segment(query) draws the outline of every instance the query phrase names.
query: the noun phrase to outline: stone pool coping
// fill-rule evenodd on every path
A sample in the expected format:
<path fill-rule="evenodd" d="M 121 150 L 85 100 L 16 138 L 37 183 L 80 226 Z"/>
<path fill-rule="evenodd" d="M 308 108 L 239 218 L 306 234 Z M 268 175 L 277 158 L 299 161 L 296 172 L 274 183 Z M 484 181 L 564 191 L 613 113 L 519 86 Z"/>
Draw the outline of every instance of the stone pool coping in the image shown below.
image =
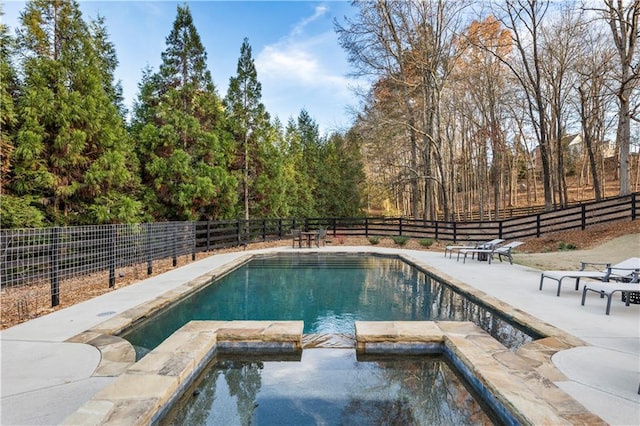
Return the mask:
<path fill-rule="evenodd" d="M 384 321 L 376 322 L 356 321 L 356 351 L 366 354 L 423 354 L 444 353 L 483 396 L 494 399 L 518 424 L 605 424 L 600 418 L 591 413 L 539 372 L 536 363 L 509 350 L 472 322 L 442 321 Z M 65 425 L 88 424 L 148 424 L 158 421 L 194 381 L 218 352 L 251 353 L 296 353 L 302 350 L 302 333 L 304 325 L 302 321 L 190 321 L 138 362 L 131 365 L 113 382 L 98 393 L 64 421 Z"/>
<path fill-rule="evenodd" d="M 66 425 L 91 425 L 112 424 L 145 425 L 157 421 L 164 411 L 173 404 L 213 358 L 216 352 L 225 350 L 236 352 L 290 353 L 302 350 L 302 333 L 304 325 L 302 321 L 191 321 L 178 330 L 162 343 L 139 361 L 129 366 L 116 380 L 100 391 L 62 423 Z"/>
<path fill-rule="evenodd" d="M 101 361 L 93 376 L 105 376 L 116 377 L 126 372 L 135 363 L 135 351 L 129 343 L 116 335 L 162 309 L 204 287 L 211 281 L 221 277 L 246 263 L 253 257 L 271 256 L 275 253 L 247 254 L 233 260 L 175 288 L 150 301 L 137 306 L 107 320 L 90 329 L 67 340 L 67 342 L 90 344 L 101 352 Z M 550 381 L 562 381 L 567 379 L 551 362 L 551 357 L 559 351 L 587 345 L 584 341 L 507 304 L 488 294 L 451 277 L 406 254 L 383 254 L 367 251 L 357 252 L 353 251 L 345 252 L 336 251 L 331 254 L 376 256 L 398 258 L 426 273 L 432 275 L 465 295 L 478 300 L 516 322 L 544 337 L 524 345 L 517 350 L 518 355 L 524 357 L 534 367 L 537 372 Z M 583 407 L 583 414 L 593 415 Z"/>

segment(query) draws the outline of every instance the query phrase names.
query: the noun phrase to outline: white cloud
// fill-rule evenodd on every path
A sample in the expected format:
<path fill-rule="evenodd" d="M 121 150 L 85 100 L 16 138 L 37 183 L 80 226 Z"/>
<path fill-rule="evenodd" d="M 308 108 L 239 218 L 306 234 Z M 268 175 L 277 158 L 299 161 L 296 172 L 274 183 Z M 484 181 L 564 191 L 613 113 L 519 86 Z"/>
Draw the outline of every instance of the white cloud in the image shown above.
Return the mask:
<path fill-rule="evenodd" d="M 321 121 L 341 121 L 335 115 L 344 116 L 344 109 L 347 104 L 353 102 L 353 95 L 349 88 L 349 79 L 345 77 L 348 71 L 346 56 L 339 45 L 337 37 L 333 30 L 330 19 L 326 19 L 329 11 L 326 6 L 317 6 L 312 16 L 300 20 L 288 34 L 276 43 L 265 46 L 258 54 L 255 61 L 259 79 L 262 83 L 264 100 L 270 110 L 273 106 L 277 115 L 283 120 L 296 116 L 302 108 L 307 109 L 313 117 Z M 289 111 L 279 110 L 278 106 L 287 105 L 295 110 Z M 310 35 L 314 28 L 318 31 Z M 323 18 L 324 22 L 316 22 Z"/>
<path fill-rule="evenodd" d="M 297 35 L 303 33 L 306 26 L 311 23 L 315 21 L 324 15 L 329 11 L 328 7 L 321 5 L 316 7 L 314 15 L 303 20 L 297 24 L 295 26 L 291 33 L 292 36 Z"/>

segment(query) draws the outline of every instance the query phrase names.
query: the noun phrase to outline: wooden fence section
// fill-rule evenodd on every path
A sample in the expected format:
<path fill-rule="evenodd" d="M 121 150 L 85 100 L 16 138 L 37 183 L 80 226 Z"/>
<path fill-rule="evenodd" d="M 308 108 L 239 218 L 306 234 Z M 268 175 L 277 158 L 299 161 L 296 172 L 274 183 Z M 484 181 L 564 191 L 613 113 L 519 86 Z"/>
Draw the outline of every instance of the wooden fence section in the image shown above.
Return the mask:
<path fill-rule="evenodd" d="M 627 196 L 617 197 L 598 202 L 583 203 L 566 209 L 495 221 L 454 222 L 430 221 L 402 218 L 317 218 L 267 219 L 243 221 L 209 222 L 197 222 L 196 227 L 196 243 L 198 251 L 207 251 L 218 248 L 242 245 L 252 242 L 263 242 L 283 239 L 294 229 L 311 230 L 324 228 L 333 236 L 395 236 L 402 235 L 414 238 L 429 238 L 438 240 L 456 242 L 461 241 L 476 242 L 497 238 L 508 239 L 524 239 L 567 230 L 582 229 L 609 222 L 636 220 L 640 207 L 639 192 Z"/>
<path fill-rule="evenodd" d="M 530 216 L 545 212 L 545 208 L 544 205 L 531 205 L 533 206 L 511 207 L 503 207 L 499 209 L 497 217 L 495 216 L 493 210 L 489 209 L 485 210 L 484 216 L 482 221 L 503 220 L 525 216 Z M 469 210 L 471 211 L 460 212 L 456 213 L 453 220 L 457 222 L 474 222 L 481 221 L 480 212 L 477 210 Z M 574 201 L 567 204 L 567 208 L 578 207 L 586 202 L 583 201 Z M 607 197 L 602 201 L 612 200 L 619 197 Z M 438 220 L 443 220 L 443 214 L 438 214 Z"/>

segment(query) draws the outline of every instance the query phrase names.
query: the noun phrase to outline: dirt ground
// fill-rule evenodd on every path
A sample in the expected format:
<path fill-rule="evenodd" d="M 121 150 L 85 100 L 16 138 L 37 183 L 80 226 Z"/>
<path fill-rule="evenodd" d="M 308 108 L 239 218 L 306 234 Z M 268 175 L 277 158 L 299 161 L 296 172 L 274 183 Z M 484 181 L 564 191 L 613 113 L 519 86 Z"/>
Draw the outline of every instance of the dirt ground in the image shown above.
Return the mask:
<path fill-rule="evenodd" d="M 566 231 L 527 240 L 517 250 L 514 262 L 542 270 L 555 269 L 574 269 L 579 267 L 581 261 L 604 262 L 615 263 L 633 256 L 640 256 L 640 220 L 629 222 L 623 222 L 595 227 L 582 231 Z M 117 270 L 116 288 L 108 288 L 108 277 L 106 273 L 96 274 L 63 281 L 60 285 L 60 305 L 52 309 L 48 283 L 4 289 L 0 293 L 0 329 L 4 329 L 36 317 L 67 307 L 147 278 L 147 264 Z M 372 245 L 370 241 L 363 237 L 339 237 L 330 237 L 332 246 Z M 448 243 L 437 241 L 428 248 L 423 247 L 416 239 L 411 239 L 403 246 L 408 249 L 417 250 L 443 251 Z M 165 272 L 173 268 L 171 260 L 154 262 L 153 276 Z M 248 249 L 254 249 L 287 245 L 288 240 L 274 242 L 249 244 Z M 383 247 L 400 247 L 390 238 L 381 238 L 376 246 Z M 227 249 L 197 254 L 197 260 L 213 255 L 233 251 L 235 249 Z M 191 262 L 191 256 L 183 256 L 178 259 L 178 267 Z M 573 249 L 560 249 L 573 246 Z"/>

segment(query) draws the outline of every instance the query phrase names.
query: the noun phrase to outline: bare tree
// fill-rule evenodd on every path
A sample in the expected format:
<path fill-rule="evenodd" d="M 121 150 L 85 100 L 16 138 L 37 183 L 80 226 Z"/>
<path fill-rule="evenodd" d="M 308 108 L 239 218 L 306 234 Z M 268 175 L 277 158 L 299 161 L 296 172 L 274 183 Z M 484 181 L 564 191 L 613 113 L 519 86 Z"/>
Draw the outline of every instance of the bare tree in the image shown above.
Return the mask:
<path fill-rule="evenodd" d="M 550 5 L 546 2 L 541 2 L 534 0 L 507 0 L 502 11 L 501 22 L 511 31 L 513 44 L 517 52 L 518 63 L 514 63 L 505 59 L 505 61 L 522 87 L 527 100 L 527 110 L 539 146 L 542 169 L 545 209 L 550 211 L 553 207 L 551 179 L 549 124 L 545 112 L 545 100 L 543 91 L 542 70 L 542 57 L 540 51 L 540 31 L 543 19 Z"/>
<path fill-rule="evenodd" d="M 603 12 L 604 17 L 607 21 L 612 32 L 614 42 L 620 59 L 618 80 L 619 86 L 616 92 L 619 104 L 619 115 L 617 131 L 617 146 L 619 151 L 620 171 L 620 195 L 626 195 L 630 193 L 629 167 L 629 157 L 631 136 L 630 125 L 632 114 L 632 94 L 640 83 L 640 65 L 637 54 L 636 49 L 640 36 L 639 32 L 640 10 L 640 0 L 625 1 L 621 0 L 604 0 L 606 8 Z"/>
<path fill-rule="evenodd" d="M 431 0 L 397 1 L 379 0 L 375 2 L 353 2 L 359 9 L 359 13 L 355 18 L 346 20 L 344 25 L 336 22 L 335 26 L 342 46 L 347 52 L 350 60 L 359 75 L 374 75 L 378 80 L 379 92 L 389 95 L 385 101 L 394 104 L 395 108 L 404 112 L 394 117 L 402 120 L 405 127 L 411 155 L 406 168 L 411 185 L 412 216 L 422 217 L 434 220 L 439 202 L 446 218 L 449 214 L 447 187 L 447 175 L 442 158 L 442 144 L 440 106 L 442 92 L 455 60 L 455 30 L 465 3 L 457 1 Z"/>
<path fill-rule="evenodd" d="M 501 199 L 500 194 L 504 192 L 505 162 L 509 156 L 507 152 L 504 129 L 502 124 L 505 120 L 505 106 L 507 102 L 507 80 L 506 75 L 508 71 L 504 65 L 498 58 L 507 56 L 511 50 L 510 35 L 493 16 L 491 16 L 481 22 L 475 21 L 467 28 L 462 40 L 462 44 L 468 47 L 462 56 L 457 68 L 458 82 L 470 96 L 470 103 L 477 113 L 477 119 L 478 127 L 475 135 L 478 142 L 486 141 L 489 146 L 485 148 L 485 152 L 490 154 L 490 163 L 489 178 L 492 189 L 494 213 L 494 217 L 498 217 Z M 481 220 L 483 220 L 481 207 Z"/>
<path fill-rule="evenodd" d="M 359 8 L 359 14 L 353 19 L 345 18 L 345 25 L 335 21 L 335 29 L 338 34 L 341 46 L 347 51 L 350 63 L 355 67 L 354 75 L 361 76 L 372 76 L 378 79 L 378 85 L 382 93 L 395 95 L 397 104 L 404 109 L 407 128 L 407 135 L 409 139 L 412 153 L 408 169 L 414 174 L 410 178 L 412 190 L 412 216 L 418 217 L 418 178 L 415 172 L 417 168 L 417 152 L 416 115 L 411 98 L 412 85 L 405 80 L 407 75 L 405 54 L 406 44 L 403 40 L 400 26 L 402 22 L 397 20 L 391 11 L 393 4 L 387 1 L 368 2 L 364 1 L 354 1 L 353 5 Z"/>
<path fill-rule="evenodd" d="M 575 84 L 575 89 L 577 93 L 575 104 L 581 125 L 583 142 L 586 156 L 593 183 L 594 198 L 599 201 L 604 195 L 604 178 L 602 145 L 605 139 L 608 126 L 606 112 L 610 109 L 609 106 L 614 99 L 607 87 L 611 72 L 611 64 L 616 53 L 612 47 L 610 38 L 599 29 L 592 26 L 584 26 L 578 37 L 581 41 L 582 51 L 578 59 L 572 64 L 577 77 Z"/>
<path fill-rule="evenodd" d="M 565 136 L 567 132 L 567 122 L 569 118 L 569 99 L 572 94 L 574 75 L 572 66 L 576 61 L 581 52 L 582 41 L 579 35 L 584 23 L 578 9 L 570 6 L 555 13 L 553 18 L 541 30 L 541 36 L 542 74 L 548 108 L 550 139 L 555 144 L 550 144 L 552 155 L 550 163 L 553 173 L 553 179 L 555 184 L 554 205 L 557 197 L 559 207 L 565 207 L 569 204 L 566 178 L 567 170 L 565 162 Z"/>

